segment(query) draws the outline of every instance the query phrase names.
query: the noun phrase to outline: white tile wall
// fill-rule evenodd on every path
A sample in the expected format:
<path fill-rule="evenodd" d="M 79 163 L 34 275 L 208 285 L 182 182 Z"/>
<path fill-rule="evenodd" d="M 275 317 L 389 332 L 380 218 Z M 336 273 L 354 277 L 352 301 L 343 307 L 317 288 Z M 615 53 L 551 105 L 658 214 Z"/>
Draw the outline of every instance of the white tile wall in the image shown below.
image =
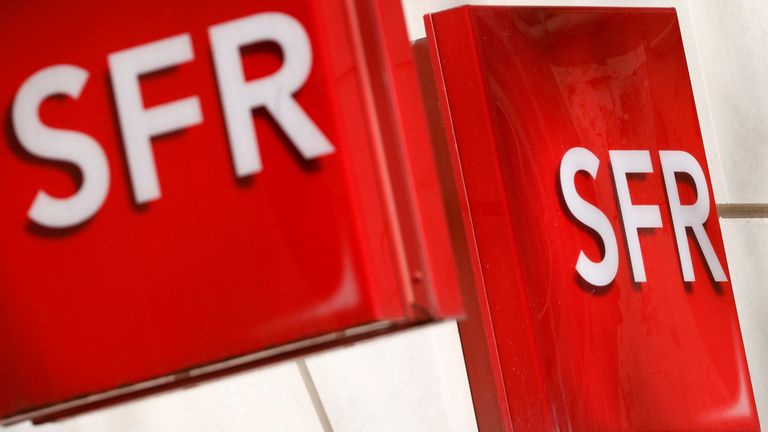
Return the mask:
<path fill-rule="evenodd" d="M 8 427 L 7 432 L 215 432 L 254 431 L 292 431 L 322 432 L 322 428 L 298 370 L 296 364 L 291 362 L 257 370 L 187 389 L 170 392 L 53 423 L 37 426 L 25 423 Z"/>
<path fill-rule="evenodd" d="M 477 429 L 457 331 L 455 323 L 443 323 L 363 343 L 350 348 L 336 350 L 309 358 L 307 362 L 334 430 L 339 431 L 422 431 L 469 432 Z"/>
<path fill-rule="evenodd" d="M 725 242 L 727 256 L 743 337 L 762 428 L 768 431 L 768 219 L 721 219 L 721 225 Z"/>
<path fill-rule="evenodd" d="M 711 112 L 713 118 L 729 202 L 742 203 L 768 203 L 768 87 L 768 51 L 765 46 L 768 41 L 768 1 L 760 0 L 719 1 L 715 0 L 692 0 L 691 6 L 706 84 Z"/>

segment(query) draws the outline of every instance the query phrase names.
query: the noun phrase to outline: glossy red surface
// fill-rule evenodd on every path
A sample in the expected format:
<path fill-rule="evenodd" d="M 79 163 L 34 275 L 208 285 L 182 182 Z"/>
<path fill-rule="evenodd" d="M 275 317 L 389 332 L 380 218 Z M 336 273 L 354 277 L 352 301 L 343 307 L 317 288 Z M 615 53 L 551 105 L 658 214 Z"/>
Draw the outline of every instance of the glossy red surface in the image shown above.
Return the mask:
<path fill-rule="evenodd" d="M 427 16 L 426 23 L 442 109 L 476 281 L 467 307 L 470 320 L 460 327 L 481 430 L 759 430 L 759 426 L 730 282 L 714 283 L 693 235 L 688 235 L 696 282 L 683 282 L 658 150 L 684 150 L 692 155 L 709 175 L 676 14 L 673 9 L 559 8 L 522 7 L 464 7 Z M 600 162 L 595 180 L 583 171 L 576 177 L 577 192 L 605 213 L 617 237 L 619 256 L 618 274 L 610 285 L 600 288 L 586 283 L 574 269 L 580 250 L 597 262 L 603 254 L 601 239 L 571 216 L 563 200 L 558 175 L 561 158 L 573 146 L 592 150 Z M 653 172 L 628 177 L 633 203 L 659 205 L 663 227 L 639 230 L 648 282 L 634 283 L 608 157 L 608 150 L 650 150 Z M 710 212 L 704 228 L 727 275 L 723 245 L 710 184 Z M 683 175 L 676 178 L 683 204 L 696 202 L 696 192 Z"/>
<path fill-rule="evenodd" d="M 127 2 L 33 1 L 0 5 L 0 49 L 6 58 L 0 92 L 4 128 L 0 140 L 0 310 L 0 419 L 29 414 L 42 408 L 169 375 L 183 381 L 190 369 L 324 335 L 323 343 L 346 340 L 344 330 L 374 323 L 377 329 L 399 327 L 462 313 L 443 211 L 441 206 L 418 88 L 399 3 L 368 1 L 228 1 L 224 2 L 131 0 Z M 295 98 L 335 146 L 336 153 L 310 161 L 304 160 L 266 111 L 255 111 L 254 118 L 264 169 L 253 177 L 235 178 L 212 61 L 208 30 L 211 25 L 265 11 L 279 11 L 294 17 L 305 27 L 312 45 L 313 65 L 308 79 Z M 40 108 L 44 124 L 85 132 L 101 143 L 109 161 L 111 184 L 105 204 L 93 218 L 76 228 L 57 230 L 42 228 L 27 219 L 27 211 L 39 188 L 63 198 L 79 189 L 80 174 L 74 166 L 43 161 L 25 153 L 13 131 L 10 116 L 12 100 L 22 82 L 41 68 L 60 63 L 75 64 L 91 73 L 80 99 L 50 98 Z M 141 91 L 147 108 L 195 94 L 200 98 L 204 123 L 152 140 L 163 197 L 142 206 L 134 205 L 107 66 L 107 54 L 185 32 L 191 35 L 195 58 L 191 62 L 141 78 Z M 271 74 L 281 66 L 281 53 L 268 44 L 242 50 L 248 80 Z"/>

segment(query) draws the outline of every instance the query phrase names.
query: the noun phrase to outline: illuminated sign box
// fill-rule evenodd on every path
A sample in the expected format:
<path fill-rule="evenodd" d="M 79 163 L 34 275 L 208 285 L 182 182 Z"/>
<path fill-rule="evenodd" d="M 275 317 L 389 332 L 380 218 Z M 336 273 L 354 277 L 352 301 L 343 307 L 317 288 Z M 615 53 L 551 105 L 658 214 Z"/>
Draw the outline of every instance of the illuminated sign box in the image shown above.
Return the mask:
<path fill-rule="evenodd" d="M 497 7 L 464 7 L 426 16 L 429 48 L 466 232 L 475 283 L 466 303 L 470 319 L 460 325 L 471 385 L 481 430 L 759 430 L 757 416 L 677 18 L 674 9 Z"/>
<path fill-rule="evenodd" d="M 0 46 L 7 59 L 0 89 L 5 124 L 0 147 L 0 329 L 0 416 L 5 424 L 30 418 L 43 420 L 96 405 L 381 332 L 461 314 L 453 260 L 414 68 L 398 2 L 234 1 L 137 1 L 123 2 L 57 2 L 0 5 Z"/>

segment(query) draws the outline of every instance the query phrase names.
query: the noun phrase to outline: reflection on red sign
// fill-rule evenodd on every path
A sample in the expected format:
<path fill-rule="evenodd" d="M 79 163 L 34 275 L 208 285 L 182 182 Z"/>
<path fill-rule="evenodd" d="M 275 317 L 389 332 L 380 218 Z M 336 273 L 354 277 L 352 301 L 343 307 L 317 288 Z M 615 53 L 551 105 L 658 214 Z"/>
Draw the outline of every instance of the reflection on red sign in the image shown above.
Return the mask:
<path fill-rule="evenodd" d="M 0 47 L 7 58 L 0 87 L 4 129 L 0 141 L 0 344 L 0 417 L 9 422 L 30 417 L 44 417 L 141 390 L 151 389 L 351 338 L 461 313 L 451 252 L 418 89 L 398 2 L 306 1 L 173 1 L 83 2 L 33 1 L 0 5 Z"/>
<path fill-rule="evenodd" d="M 651 9 L 466 7 L 431 15 L 426 20 L 433 63 L 453 160 L 477 289 L 466 296 L 470 320 L 460 325 L 480 427 L 492 430 L 758 430 L 758 422 L 679 28 L 674 9 Z"/>

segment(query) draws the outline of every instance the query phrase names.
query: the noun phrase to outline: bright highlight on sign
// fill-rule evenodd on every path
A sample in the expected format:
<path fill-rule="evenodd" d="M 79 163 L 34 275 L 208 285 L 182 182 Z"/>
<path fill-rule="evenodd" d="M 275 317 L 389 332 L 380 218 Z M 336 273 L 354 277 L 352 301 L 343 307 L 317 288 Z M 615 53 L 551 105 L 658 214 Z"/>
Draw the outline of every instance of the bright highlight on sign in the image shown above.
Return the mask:
<path fill-rule="evenodd" d="M 687 227 L 692 229 L 715 281 L 724 282 L 727 278 L 703 226 L 709 215 L 709 195 L 702 169 L 694 157 L 685 151 L 659 151 L 661 163 L 684 282 L 695 282 L 686 232 Z M 586 171 L 595 179 L 599 164 L 598 158 L 588 149 L 577 147 L 565 152 L 560 165 L 560 185 L 567 207 L 580 222 L 592 229 L 600 236 L 605 250 L 603 259 L 598 262 L 590 260 L 582 250 L 576 263 L 576 270 L 586 281 L 595 286 L 606 286 L 615 279 L 619 264 L 616 239 L 611 224 L 603 212 L 579 196 L 574 181 L 577 172 Z M 627 174 L 652 173 L 650 152 L 646 150 L 613 150 L 609 152 L 615 186 L 635 282 L 647 282 L 638 233 L 639 228 L 662 228 L 662 223 L 658 205 L 633 205 L 627 181 Z M 682 205 L 679 198 L 676 173 L 689 175 L 694 181 L 698 198 L 694 204 Z"/>

